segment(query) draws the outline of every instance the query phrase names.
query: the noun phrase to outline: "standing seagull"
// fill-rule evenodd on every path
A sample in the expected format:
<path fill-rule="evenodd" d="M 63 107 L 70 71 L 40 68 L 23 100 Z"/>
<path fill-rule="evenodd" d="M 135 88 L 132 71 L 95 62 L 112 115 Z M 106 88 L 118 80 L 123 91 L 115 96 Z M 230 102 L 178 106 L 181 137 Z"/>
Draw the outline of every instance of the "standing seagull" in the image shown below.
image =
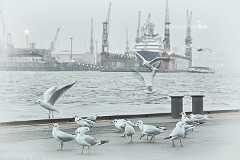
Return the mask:
<path fill-rule="evenodd" d="M 77 143 L 81 146 L 82 146 L 82 153 L 81 151 L 82 155 L 84 151 L 84 147 L 87 147 L 88 148 L 88 152 L 89 152 L 90 146 L 99 145 L 100 145 L 110 142 L 106 140 L 100 140 L 100 141 L 93 137 L 89 135 L 86 135 L 86 132 L 88 132 L 91 130 L 87 127 L 80 127 L 80 128 L 76 130 L 77 135 L 75 139 Z"/>
<path fill-rule="evenodd" d="M 60 149 L 63 150 L 63 144 L 64 142 L 68 142 L 74 140 L 75 138 L 75 136 L 71 134 L 69 134 L 60 130 L 59 127 L 60 126 L 56 123 L 54 123 L 52 131 L 52 135 L 56 140 L 60 142 Z"/>
<path fill-rule="evenodd" d="M 130 141 L 130 143 L 134 142 L 132 140 L 133 135 L 135 134 L 135 130 L 131 123 L 128 122 L 128 121 L 124 124 L 125 126 L 125 128 L 124 135 L 131 138 Z"/>
<path fill-rule="evenodd" d="M 54 105 L 61 95 L 73 86 L 76 82 L 69 84 L 62 87 L 60 88 L 56 88 L 58 87 L 54 86 L 50 88 L 45 92 L 44 92 L 42 101 L 41 99 L 37 100 L 36 104 L 37 103 L 41 105 L 40 106 L 48 110 L 49 112 L 49 120 L 51 117 L 51 115 L 53 119 L 54 117 L 53 112 L 59 112 Z"/>
<path fill-rule="evenodd" d="M 182 142 L 182 138 L 186 137 L 185 136 L 185 130 L 184 125 L 185 123 L 180 121 L 180 122 L 177 123 L 175 128 L 173 130 L 169 136 L 169 137 L 164 138 L 166 141 L 166 139 L 170 139 L 172 142 L 172 146 L 175 147 L 175 145 L 174 140 L 179 139 L 180 145 L 183 146 Z"/>
<path fill-rule="evenodd" d="M 156 126 L 150 125 L 145 125 L 142 120 L 138 120 L 140 121 L 137 121 L 136 126 L 138 126 L 141 132 L 141 134 L 140 139 L 145 136 L 151 136 L 150 143 L 153 139 L 154 138 L 156 137 L 154 136 L 161 134 L 159 133 L 163 133 L 166 129 L 165 127 L 161 127 L 157 128 Z"/>

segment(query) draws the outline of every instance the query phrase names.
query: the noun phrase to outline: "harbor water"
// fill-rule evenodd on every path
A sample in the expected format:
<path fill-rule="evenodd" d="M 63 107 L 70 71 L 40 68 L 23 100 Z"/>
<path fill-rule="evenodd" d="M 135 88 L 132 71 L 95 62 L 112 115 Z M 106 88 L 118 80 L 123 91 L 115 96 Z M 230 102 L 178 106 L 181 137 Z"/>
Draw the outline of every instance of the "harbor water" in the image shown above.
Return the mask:
<path fill-rule="evenodd" d="M 52 72 L 6 72 L 2 71 L 0 74 L 1 83 L 0 84 L 0 122 L 9 121 L 26 120 L 47 118 L 48 112 L 35 103 L 41 96 L 45 90 L 55 85 L 60 86 L 76 81 L 78 82 L 60 98 L 56 105 L 62 113 L 56 115 L 56 117 L 73 117 L 74 115 L 85 116 L 96 114 L 101 115 L 134 114 L 149 113 L 170 112 L 170 95 L 184 95 L 184 111 L 191 111 L 191 100 L 190 95 L 199 94 L 205 95 L 204 102 L 204 110 L 227 109 L 240 109 L 240 84 L 240 74 L 227 74 L 221 73 L 209 74 L 187 73 L 161 73 L 157 74 L 154 83 L 155 92 L 151 94 L 145 92 L 144 84 L 132 73 L 128 72 Z M 151 73 L 142 73 L 147 80 L 151 77 Z"/>

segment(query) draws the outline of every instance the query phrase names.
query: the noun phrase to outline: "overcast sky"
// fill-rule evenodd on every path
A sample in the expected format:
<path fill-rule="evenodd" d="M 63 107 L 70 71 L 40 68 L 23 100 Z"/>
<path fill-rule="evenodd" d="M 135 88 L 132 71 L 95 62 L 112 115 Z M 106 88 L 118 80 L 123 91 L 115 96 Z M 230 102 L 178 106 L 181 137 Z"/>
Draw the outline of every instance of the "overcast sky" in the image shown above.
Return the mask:
<path fill-rule="evenodd" d="M 102 22 L 106 16 L 109 0 L 0 0 L 0 8 L 3 12 L 6 26 L 8 32 L 12 33 L 12 38 L 16 47 L 24 47 L 25 43 L 24 38 L 24 32 L 27 28 L 30 33 L 30 39 L 37 44 L 37 48 L 48 48 L 55 34 L 57 27 L 61 27 L 57 48 L 61 50 L 69 48 L 69 37 L 74 36 L 73 46 L 75 50 L 87 51 L 89 47 L 90 33 L 90 19 L 94 17 L 94 23 L 95 37 L 99 42 L 99 50 L 101 42 Z M 185 14 L 187 8 L 193 11 L 193 45 L 197 47 L 205 47 L 210 48 L 215 52 L 209 56 L 208 60 L 216 65 L 229 65 L 231 61 L 231 67 L 235 67 L 238 62 L 240 51 L 239 47 L 240 37 L 239 29 L 240 25 L 238 15 L 240 15 L 239 4 L 238 0 L 169 0 L 170 16 L 172 25 L 171 32 L 171 40 L 172 46 L 179 49 L 183 48 L 185 32 L 184 26 L 186 22 Z M 140 9 L 143 15 L 142 20 L 145 20 L 148 13 L 151 13 L 153 21 L 156 25 L 156 31 L 163 36 L 163 31 L 165 0 L 111 0 L 112 4 L 112 8 L 110 32 L 110 46 L 112 51 L 122 51 L 125 47 L 126 36 L 125 32 L 128 27 L 130 43 L 133 47 L 136 34 L 137 18 L 137 13 Z M 230 56 L 235 57 L 233 61 Z M 199 24 L 205 27 L 198 27 Z"/>

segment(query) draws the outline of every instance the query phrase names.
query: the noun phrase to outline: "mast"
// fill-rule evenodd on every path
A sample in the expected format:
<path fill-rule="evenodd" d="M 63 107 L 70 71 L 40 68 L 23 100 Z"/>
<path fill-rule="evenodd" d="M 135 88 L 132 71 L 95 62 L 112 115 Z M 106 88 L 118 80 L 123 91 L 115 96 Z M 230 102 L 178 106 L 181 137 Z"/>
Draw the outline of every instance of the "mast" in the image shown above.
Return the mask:
<path fill-rule="evenodd" d="M 189 67 L 192 67 L 192 38 L 191 33 L 192 17 L 192 12 L 188 12 L 190 11 L 188 9 L 186 13 L 187 26 L 186 30 L 185 45 L 185 56 L 189 58 Z"/>
<path fill-rule="evenodd" d="M 126 29 L 126 53 L 128 56 L 129 53 L 130 48 L 129 50 L 129 44 L 128 33 L 128 29 Z"/>
<path fill-rule="evenodd" d="M 170 22 L 169 13 L 168 0 L 166 0 L 165 16 L 165 22 L 164 37 L 164 47 L 165 51 L 169 51 L 171 50 L 170 39 L 170 24 L 171 24 Z"/>

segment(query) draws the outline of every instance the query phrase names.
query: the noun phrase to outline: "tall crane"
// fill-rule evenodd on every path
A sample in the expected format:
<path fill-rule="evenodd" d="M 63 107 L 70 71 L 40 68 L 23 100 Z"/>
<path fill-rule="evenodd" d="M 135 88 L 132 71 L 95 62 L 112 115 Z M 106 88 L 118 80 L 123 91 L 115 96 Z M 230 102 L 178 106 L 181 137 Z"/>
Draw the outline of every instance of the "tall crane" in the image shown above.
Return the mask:
<path fill-rule="evenodd" d="M 91 33 L 90 42 L 90 46 L 89 50 L 90 48 L 90 52 L 93 56 L 94 52 L 94 42 L 93 31 L 94 33 L 93 28 L 93 19 L 91 19 Z"/>
<path fill-rule="evenodd" d="M 112 5 L 110 1 L 108 10 L 107 14 L 106 21 L 103 22 L 103 27 L 102 42 L 102 52 L 105 53 L 109 53 L 109 32 L 110 26 L 109 28 L 110 21 L 111 9 L 111 5 Z"/>
<path fill-rule="evenodd" d="M 138 14 L 138 21 L 137 30 L 136 43 L 139 43 L 140 41 L 140 35 L 141 21 L 141 11 L 139 11 Z"/>
<path fill-rule="evenodd" d="M 51 41 L 50 46 L 50 50 L 51 52 L 54 51 L 56 46 L 55 47 L 56 43 L 56 42 L 58 38 L 60 30 L 60 27 L 58 27 L 54 37 L 53 41 Z"/>

